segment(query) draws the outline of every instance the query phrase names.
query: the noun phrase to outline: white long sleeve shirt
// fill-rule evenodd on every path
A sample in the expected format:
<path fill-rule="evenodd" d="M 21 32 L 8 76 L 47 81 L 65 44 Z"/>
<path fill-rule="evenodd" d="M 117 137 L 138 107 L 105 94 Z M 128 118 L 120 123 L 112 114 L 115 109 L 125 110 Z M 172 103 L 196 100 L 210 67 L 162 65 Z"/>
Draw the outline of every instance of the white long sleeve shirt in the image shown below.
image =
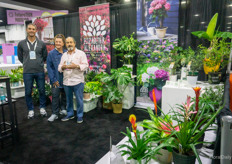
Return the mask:
<path fill-rule="evenodd" d="M 58 68 L 59 72 L 63 72 L 63 84 L 67 86 L 72 86 L 76 85 L 80 83 L 84 83 L 84 72 L 86 69 L 87 71 L 88 65 L 89 67 L 86 55 L 84 52 L 75 48 L 75 50 L 72 54 L 68 54 L 68 52 L 65 52 L 62 57 Z M 73 63 L 80 66 L 80 69 L 68 69 L 62 70 L 61 66 L 66 65 L 69 63 Z"/>

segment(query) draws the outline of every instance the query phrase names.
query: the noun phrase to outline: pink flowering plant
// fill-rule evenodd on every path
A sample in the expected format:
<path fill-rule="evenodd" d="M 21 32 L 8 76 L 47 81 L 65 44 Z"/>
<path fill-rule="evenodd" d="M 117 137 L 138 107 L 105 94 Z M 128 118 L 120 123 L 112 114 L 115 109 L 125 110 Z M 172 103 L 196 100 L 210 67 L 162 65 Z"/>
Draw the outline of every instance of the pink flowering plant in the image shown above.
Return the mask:
<path fill-rule="evenodd" d="M 159 90 L 161 90 L 164 85 L 165 85 L 167 80 L 169 80 L 169 73 L 166 71 L 162 69 L 157 68 L 157 67 L 154 66 L 152 67 L 147 68 L 147 72 L 142 74 L 143 75 L 138 77 L 142 79 L 140 79 L 143 83 L 145 87 L 152 88 L 148 90 L 150 90 L 154 88 L 155 87 Z"/>
<path fill-rule="evenodd" d="M 171 7 L 170 3 L 167 2 L 167 0 L 153 0 L 150 5 L 149 11 L 148 11 L 150 15 L 150 17 L 155 23 L 156 19 L 158 20 L 160 24 L 160 28 L 163 28 L 163 23 L 164 19 L 168 16 L 167 13 L 167 11 L 169 11 Z"/>

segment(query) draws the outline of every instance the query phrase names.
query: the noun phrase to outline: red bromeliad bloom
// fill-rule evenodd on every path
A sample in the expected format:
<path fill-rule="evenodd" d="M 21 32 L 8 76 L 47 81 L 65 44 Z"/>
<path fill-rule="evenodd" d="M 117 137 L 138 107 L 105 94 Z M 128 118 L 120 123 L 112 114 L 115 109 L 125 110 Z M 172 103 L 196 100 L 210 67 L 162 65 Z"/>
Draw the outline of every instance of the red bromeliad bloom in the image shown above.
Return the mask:
<path fill-rule="evenodd" d="M 169 124 L 165 123 L 160 123 L 161 127 L 159 127 L 163 130 L 165 130 L 164 133 L 168 135 L 170 135 L 171 134 L 171 131 L 176 130 L 177 131 L 181 130 L 179 128 L 179 126 L 177 126 L 172 130 L 172 128 Z M 168 132 L 169 130 L 170 132 Z"/>
<path fill-rule="evenodd" d="M 197 104 L 199 104 L 199 100 L 200 92 L 201 88 L 200 87 L 196 87 L 192 89 L 195 91 L 196 97 L 196 111 L 200 110 L 199 109 L 199 105 Z"/>

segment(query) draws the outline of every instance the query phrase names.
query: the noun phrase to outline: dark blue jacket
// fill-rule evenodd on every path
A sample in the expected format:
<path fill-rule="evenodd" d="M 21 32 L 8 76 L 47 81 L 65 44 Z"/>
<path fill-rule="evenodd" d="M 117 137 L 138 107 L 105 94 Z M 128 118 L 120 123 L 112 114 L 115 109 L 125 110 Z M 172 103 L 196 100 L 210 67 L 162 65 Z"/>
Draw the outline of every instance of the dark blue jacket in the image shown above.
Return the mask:
<path fill-rule="evenodd" d="M 58 52 L 56 49 L 53 49 L 53 50 L 49 52 L 47 59 L 47 67 L 48 75 L 50 80 L 50 84 L 53 85 L 54 82 L 59 81 L 60 87 L 63 87 L 63 73 L 61 73 L 58 71 L 58 67 L 61 60 L 61 58 L 63 54 Z M 63 53 L 67 51 L 68 50 L 63 50 Z"/>

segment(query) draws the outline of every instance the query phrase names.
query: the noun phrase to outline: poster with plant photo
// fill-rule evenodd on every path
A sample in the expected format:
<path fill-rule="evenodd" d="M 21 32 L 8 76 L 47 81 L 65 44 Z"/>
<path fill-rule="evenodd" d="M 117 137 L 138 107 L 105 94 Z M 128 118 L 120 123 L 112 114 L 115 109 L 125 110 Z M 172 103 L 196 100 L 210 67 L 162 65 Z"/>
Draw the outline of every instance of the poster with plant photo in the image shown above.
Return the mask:
<path fill-rule="evenodd" d="M 159 106 L 161 106 L 162 88 L 169 79 L 170 53 L 174 48 L 177 44 L 178 40 L 178 22 L 179 0 L 137 0 L 137 38 L 139 41 L 141 50 L 138 56 L 137 63 L 137 81 L 138 83 L 136 99 L 137 101 L 137 106 L 149 107 L 147 106 L 154 107 L 152 91 L 154 89 L 157 101 Z"/>
<path fill-rule="evenodd" d="M 106 4 L 96 5 L 87 7 L 83 7 L 79 8 L 80 28 L 80 32 L 81 50 L 83 50 L 86 54 L 88 59 L 89 65 L 89 69 L 98 72 L 104 72 L 102 71 L 110 72 L 110 65 L 111 61 L 110 50 L 110 24 L 109 9 L 109 5 L 108 3 Z"/>

